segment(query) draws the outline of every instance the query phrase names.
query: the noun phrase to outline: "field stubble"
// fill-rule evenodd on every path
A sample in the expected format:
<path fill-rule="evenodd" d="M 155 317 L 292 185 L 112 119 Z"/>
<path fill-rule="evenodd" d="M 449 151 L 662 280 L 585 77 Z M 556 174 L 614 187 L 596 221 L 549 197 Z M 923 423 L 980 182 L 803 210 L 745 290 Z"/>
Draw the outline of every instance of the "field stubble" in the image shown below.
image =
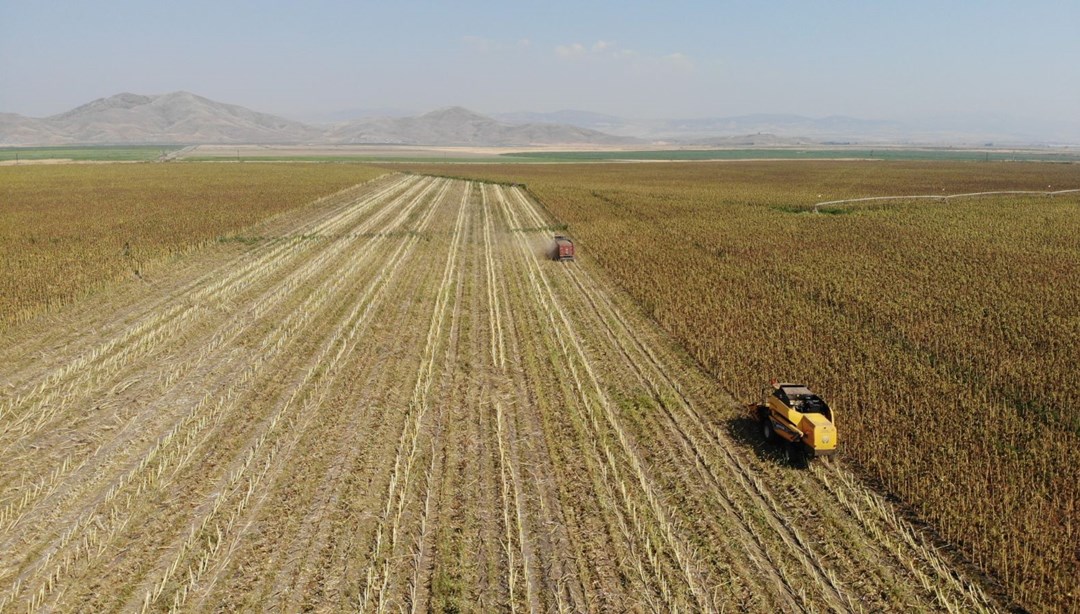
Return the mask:
<path fill-rule="evenodd" d="M 995 609 L 990 601 L 887 504 L 838 465 L 798 472 L 733 441 L 719 408 L 731 402 L 586 263 L 562 265 L 539 258 L 555 222 L 522 191 L 501 186 L 398 175 L 340 193 L 316 206 L 276 218 L 257 229 L 258 242 L 221 244 L 192 255 L 150 289 L 140 284 L 67 314 L 69 329 L 54 330 L 55 320 L 29 322 L 0 346 L 4 377 L 0 399 L 0 610 L 134 609 L 146 611 L 256 608 L 333 611 L 717 611 L 882 611 Z"/>

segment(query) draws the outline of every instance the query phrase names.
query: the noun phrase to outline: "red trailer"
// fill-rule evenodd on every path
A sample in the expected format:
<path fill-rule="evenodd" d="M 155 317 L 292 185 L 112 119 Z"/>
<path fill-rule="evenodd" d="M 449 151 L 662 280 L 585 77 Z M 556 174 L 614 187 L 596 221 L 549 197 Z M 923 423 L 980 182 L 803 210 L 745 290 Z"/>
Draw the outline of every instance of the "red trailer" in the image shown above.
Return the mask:
<path fill-rule="evenodd" d="M 563 235 L 555 235 L 555 245 L 552 255 L 554 260 L 561 261 L 574 260 L 574 244 L 569 238 Z"/>

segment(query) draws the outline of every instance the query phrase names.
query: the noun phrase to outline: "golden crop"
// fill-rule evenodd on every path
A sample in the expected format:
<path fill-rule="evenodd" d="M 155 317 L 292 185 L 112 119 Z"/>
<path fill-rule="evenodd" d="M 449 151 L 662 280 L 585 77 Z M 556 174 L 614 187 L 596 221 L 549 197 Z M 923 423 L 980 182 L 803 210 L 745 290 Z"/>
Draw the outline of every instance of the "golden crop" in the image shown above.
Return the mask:
<path fill-rule="evenodd" d="M 1080 574 L 1080 469 L 1075 461 L 1080 442 L 1080 417 L 1073 397 L 1080 368 L 1080 195 L 1011 195 L 949 200 L 905 200 L 834 207 L 821 214 L 807 213 L 815 202 L 868 196 L 946 194 L 993 190 L 1054 190 L 1080 187 L 1080 165 L 1032 164 L 812 162 L 739 162 L 727 163 L 596 165 L 416 166 L 417 171 L 525 184 L 570 230 L 583 257 L 595 259 L 658 322 L 673 335 L 740 401 L 754 401 L 770 377 L 806 382 L 837 406 L 845 460 L 897 497 L 982 570 L 996 577 L 1015 601 L 1035 611 L 1067 610 L 1080 604 L 1074 581 Z M 732 413 L 733 432 L 748 431 L 745 420 Z"/>
<path fill-rule="evenodd" d="M 229 234 L 265 218 L 378 175 L 383 171 L 355 165 L 247 164 L 187 164 L 139 165 L 75 165 L 0 167 L 0 329 L 66 303 L 112 279 L 143 274 L 153 263 Z"/>

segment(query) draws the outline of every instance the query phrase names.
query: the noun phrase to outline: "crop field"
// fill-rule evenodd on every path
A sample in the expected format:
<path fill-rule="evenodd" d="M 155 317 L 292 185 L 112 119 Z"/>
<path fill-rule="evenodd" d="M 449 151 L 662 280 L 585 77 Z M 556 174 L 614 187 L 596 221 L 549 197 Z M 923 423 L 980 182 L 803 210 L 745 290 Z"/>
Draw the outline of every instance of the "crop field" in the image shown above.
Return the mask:
<path fill-rule="evenodd" d="M 527 184 L 603 271 L 700 362 L 740 402 L 760 400 L 761 386 L 772 377 L 807 383 L 837 407 L 843 462 L 925 521 L 982 571 L 996 579 L 1017 604 L 1035 611 L 1078 611 L 1080 598 L 1074 582 L 1080 575 L 1080 471 L 1075 460 L 1080 431 L 1072 384 L 1080 374 L 1080 193 L 1016 194 L 838 203 L 811 214 L 814 203 L 849 198 L 897 195 L 946 195 L 998 190 L 1056 191 L 1080 187 L 1080 165 L 811 162 L 748 163 L 478 167 L 474 166 L 419 167 L 424 171 Z M 752 424 L 730 412 L 728 430 L 752 439 Z"/>
<path fill-rule="evenodd" d="M 260 222 L 235 241 L 211 244 L 160 271 L 153 287 L 130 281 L 51 316 L 22 323 L 0 339 L 0 611 L 468 611 L 551 612 L 838 611 L 997 611 L 1000 606 L 953 556 L 860 481 L 844 462 L 794 469 L 729 428 L 735 402 L 588 259 L 560 264 L 543 257 L 557 221 L 524 190 L 499 185 L 394 173 Z"/>
<path fill-rule="evenodd" d="M 68 304 L 107 283 L 125 277 L 144 278 L 147 272 L 162 262 L 213 240 L 233 240 L 231 234 L 260 220 L 379 175 L 385 171 L 357 165 L 316 167 L 305 165 L 67 165 L 0 168 L 0 306 L 0 332 L 15 323 Z"/>

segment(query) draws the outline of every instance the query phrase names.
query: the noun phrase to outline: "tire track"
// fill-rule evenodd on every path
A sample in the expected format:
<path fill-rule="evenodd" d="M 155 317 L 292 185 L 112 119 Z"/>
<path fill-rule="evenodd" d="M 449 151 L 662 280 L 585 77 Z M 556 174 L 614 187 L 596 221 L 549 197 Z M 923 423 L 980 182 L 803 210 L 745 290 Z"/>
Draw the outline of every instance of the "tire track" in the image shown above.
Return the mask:
<path fill-rule="evenodd" d="M 434 560 L 432 542 L 435 524 L 439 517 L 443 504 L 441 497 L 446 454 L 449 414 L 455 409 L 457 368 L 446 368 L 451 365 L 462 366 L 463 361 L 462 351 L 463 339 L 473 331 L 466 330 L 467 318 L 463 317 L 463 306 L 466 292 L 471 288 L 466 275 L 474 258 L 470 249 L 473 216 L 470 202 L 474 191 L 471 181 L 464 184 L 460 210 L 466 213 L 461 223 L 460 234 L 452 235 L 451 244 L 456 240 L 461 253 L 454 257 L 462 261 L 455 266 L 455 277 L 451 286 L 453 295 L 449 326 L 442 362 L 443 366 L 441 381 L 432 389 L 432 397 L 443 401 L 435 400 L 431 422 L 428 469 L 424 474 L 420 490 L 424 504 L 420 514 L 418 526 L 414 531 L 412 564 L 407 583 L 408 593 L 405 605 L 414 613 L 430 610 L 430 583 Z"/>
<path fill-rule="evenodd" d="M 650 534 L 641 522 L 636 508 L 617 478 L 613 479 L 607 462 L 612 459 L 601 452 L 595 422 L 590 423 L 587 410 L 583 406 L 585 394 L 576 375 L 561 357 L 568 353 L 566 347 L 551 335 L 539 335 L 542 347 L 536 347 L 537 357 L 545 357 L 553 371 L 547 372 L 543 364 L 530 384 L 537 389 L 546 390 L 554 383 L 558 391 L 555 396 L 555 407 L 566 415 L 580 445 L 592 454 L 582 454 L 585 472 L 592 480 L 592 489 L 586 486 L 581 491 L 593 495 L 604 516 L 610 546 L 618 552 L 617 559 L 620 578 L 606 577 L 607 583 L 596 587 L 598 600 L 614 607 L 627 607 L 619 604 L 632 598 L 645 605 L 649 611 L 658 612 L 672 608 L 671 588 Z M 527 340 L 531 331 L 545 330 L 551 326 L 551 309 L 538 305 L 536 291 L 525 257 L 517 256 L 521 264 L 515 268 L 517 285 L 523 312 L 532 316 L 518 331 L 517 339 Z M 499 202 L 514 244 L 519 243 L 515 235 L 517 224 L 505 202 L 500 197 Z M 621 596 L 606 596 L 605 592 L 636 580 L 638 584 Z M 603 548 L 590 562 L 599 563 L 607 553 Z M 579 476 L 562 473 L 560 483 Z M 550 436 L 554 441 L 561 441 L 560 432 Z M 522 344 L 529 356 L 529 344 Z"/>

